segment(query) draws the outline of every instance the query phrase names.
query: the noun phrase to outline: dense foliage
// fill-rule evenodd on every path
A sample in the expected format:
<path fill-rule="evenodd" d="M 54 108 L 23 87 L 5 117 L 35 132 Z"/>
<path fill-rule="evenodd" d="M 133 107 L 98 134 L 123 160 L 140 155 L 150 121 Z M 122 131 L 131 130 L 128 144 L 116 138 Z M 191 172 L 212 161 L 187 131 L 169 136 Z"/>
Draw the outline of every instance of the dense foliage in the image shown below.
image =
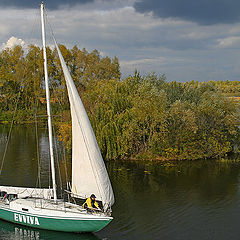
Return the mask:
<path fill-rule="evenodd" d="M 196 83 L 194 84 L 173 82 L 167 83 L 164 76 L 159 77 L 153 74 L 143 77 L 138 74 L 134 75 L 122 80 L 101 81 L 85 91 L 83 95 L 87 102 L 91 102 L 93 106 L 88 106 L 88 111 L 95 130 L 100 147 L 104 155 L 107 159 L 129 157 L 139 158 L 170 159 L 195 159 L 222 156 L 231 151 L 238 141 L 239 134 L 238 125 L 239 127 L 238 105 L 233 99 L 227 98 L 207 83 L 201 84 Z"/>
<path fill-rule="evenodd" d="M 138 73 L 123 79 L 120 78 L 120 72 L 117 58 L 101 57 L 97 50 L 89 53 L 84 49 L 80 51 L 76 46 L 69 50 L 64 45 L 60 46 L 62 52 L 87 111 L 103 155 L 107 159 L 125 158 L 148 159 L 196 159 L 223 156 L 232 151 L 239 141 L 239 124 L 238 103 L 235 99 L 227 97 L 222 94 L 225 85 L 230 86 L 231 82 L 216 82 L 212 81 L 208 83 L 189 82 L 185 83 L 167 82 L 164 75 L 150 74 L 146 76 L 142 76 Z M 5 120 L 12 115 L 17 101 L 20 108 L 17 112 L 16 121 L 21 122 L 34 119 L 35 108 L 39 109 L 38 114 L 44 114 L 45 110 L 42 59 L 41 49 L 35 46 L 30 46 L 27 54 L 18 46 L 13 49 L 6 49 L 0 53 L 0 93 L 1 121 Z M 61 121 L 57 120 L 59 129 L 60 139 L 65 141 L 67 147 L 71 149 L 71 126 L 69 109 L 65 85 L 55 50 L 48 49 L 48 63 L 52 97 L 52 110 L 55 115 L 61 115 Z M 27 114 L 33 117 L 27 119 Z M 237 90 L 238 84 L 234 82 Z"/>
<path fill-rule="evenodd" d="M 215 88 L 226 96 L 233 97 L 240 97 L 240 82 L 238 81 L 231 81 L 227 80 L 225 81 L 209 81 L 208 83 L 209 87 Z M 193 81 L 188 83 L 189 84 L 202 84 L 204 83 L 198 82 L 196 82 Z"/>
<path fill-rule="evenodd" d="M 12 49 L 6 49 L 0 52 L 0 108 L 1 110 L 0 121 L 10 120 L 18 100 L 18 108 L 16 122 L 31 121 L 32 122 L 36 106 L 41 113 L 45 113 L 45 100 L 43 60 L 42 50 L 36 46 L 30 45 L 26 54 L 19 45 Z M 99 52 L 95 50 L 89 54 L 85 49 L 80 50 L 75 46 L 70 50 L 61 44 L 60 49 L 72 74 L 72 77 L 79 91 L 83 91 L 88 86 L 89 82 L 99 81 L 101 79 L 109 79 L 120 78 L 119 66 L 117 58 L 111 59 L 108 57 L 101 58 Z M 68 100 L 64 80 L 56 50 L 47 49 L 48 65 L 48 70 L 53 106 L 53 114 L 59 113 L 62 109 L 68 109 Z M 57 102 L 61 104 L 53 104 Z"/>

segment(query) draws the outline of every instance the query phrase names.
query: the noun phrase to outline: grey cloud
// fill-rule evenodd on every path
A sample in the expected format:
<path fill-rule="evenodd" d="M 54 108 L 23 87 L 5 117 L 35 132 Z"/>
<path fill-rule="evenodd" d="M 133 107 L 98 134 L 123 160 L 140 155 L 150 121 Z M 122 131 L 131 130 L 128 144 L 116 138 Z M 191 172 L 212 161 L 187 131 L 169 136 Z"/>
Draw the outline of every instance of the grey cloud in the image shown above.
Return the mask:
<path fill-rule="evenodd" d="M 81 48 L 85 47 L 89 51 L 96 49 L 111 57 L 117 56 L 120 61 L 122 76 L 126 76 L 133 73 L 137 69 L 143 74 L 153 71 L 166 74 L 168 80 L 187 81 L 191 80 L 206 81 L 211 79 L 218 80 L 239 80 L 240 73 L 239 64 L 239 55 L 237 49 L 240 40 L 240 24 L 228 25 L 219 25 L 201 26 L 193 23 L 182 21 L 177 21 L 170 19 L 163 20 L 158 18 L 154 18 L 150 15 L 139 14 L 130 4 L 123 4 L 123 2 L 129 3 L 133 0 L 94 0 L 93 3 L 81 5 L 81 8 L 76 7 L 71 9 L 51 11 L 49 15 L 58 42 L 71 47 L 76 44 Z M 32 43 L 41 45 L 39 35 L 40 30 L 34 25 L 33 31 L 29 31 L 33 28 L 31 19 L 35 19 L 35 12 L 30 9 L 6 9 L 0 8 L 0 43 L 6 43 L 8 39 L 12 36 L 23 39 L 27 44 Z"/>
<path fill-rule="evenodd" d="M 22 1 L 16 0 L 0 0 L 0 7 L 5 7 L 24 8 L 35 8 L 38 6 L 40 6 L 41 0 L 20 0 Z M 79 4 L 90 3 L 95 1 L 93 0 L 47 0 L 45 6 L 46 4 L 47 9 L 52 9 L 50 10 L 57 9 L 62 5 L 73 6 Z"/>
<path fill-rule="evenodd" d="M 137 11 L 143 13 L 148 12 L 152 12 L 155 16 L 163 18 L 167 18 L 171 17 L 190 21 L 195 22 L 201 25 L 209 25 L 223 23 L 234 23 L 240 21 L 240 0 L 200 0 L 196 1 L 192 0 L 146 0 L 143 0 L 135 2 L 134 6 Z"/>

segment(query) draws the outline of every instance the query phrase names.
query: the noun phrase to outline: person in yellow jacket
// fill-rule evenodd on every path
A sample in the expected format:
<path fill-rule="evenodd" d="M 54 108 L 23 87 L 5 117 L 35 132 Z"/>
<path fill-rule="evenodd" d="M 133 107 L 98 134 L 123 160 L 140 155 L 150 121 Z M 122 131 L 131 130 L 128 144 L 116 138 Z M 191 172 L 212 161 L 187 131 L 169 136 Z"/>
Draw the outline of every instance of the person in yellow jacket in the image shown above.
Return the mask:
<path fill-rule="evenodd" d="M 96 200 L 96 197 L 93 193 L 89 198 L 87 198 L 85 202 L 83 204 L 83 208 L 87 209 L 87 212 L 91 213 L 95 210 L 101 211 L 101 209 L 100 209 L 98 204 Z"/>

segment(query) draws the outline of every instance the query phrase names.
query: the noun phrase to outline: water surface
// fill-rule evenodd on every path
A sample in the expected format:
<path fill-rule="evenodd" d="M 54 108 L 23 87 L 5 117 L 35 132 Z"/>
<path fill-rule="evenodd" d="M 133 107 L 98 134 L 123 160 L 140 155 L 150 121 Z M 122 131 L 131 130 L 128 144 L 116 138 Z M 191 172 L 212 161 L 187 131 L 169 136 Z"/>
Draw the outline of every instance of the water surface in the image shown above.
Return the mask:
<path fill-rule="evenodd" d="M 115 193 L 116 202 L 113 207 L 113 213 L 114 219 L 111 224 L 101 231 L 94 234 L 76 234 L 46 231 L 23 227 L 15 224 L 0 221 L 0 239 L 34 239 L 80 239 L 129 240 L 166 239 L 170 240 L 185 239 L 203 240 L 212 239 L 222 240 L 231 239 L 239 239 L 240 233 L 240 158 L 236 157 L 231 159 L 180 162 L 176 163 L 146 162 L 116 161 L 108 162 L 107 166 Z M 10 185 L 35 187 L 37 180 L 37 153 L 35 141 L 36 139 L 34 126 L 16 126 L 13 131 L 0 181 L 1 185 Z M 49 168 L 47 134 L 46 128 L 38 130 L 39 154 L 41 163 L 41 185 L 46 188 L 49 184 Z M 1 160 L 9 127 L 0 125 L 0 160 Z M 58 158 L 60 170 L 63 174 L 62 183 L 66 182 L 66 176 L 64 168 L 65 164 L 63 154 L 60 143 L 56 142 L 57 146 L 62 154 Z M 67 160 L 68 167 L 72 164 Z M 62 182 L 58 180 L 58 187 Z"/>

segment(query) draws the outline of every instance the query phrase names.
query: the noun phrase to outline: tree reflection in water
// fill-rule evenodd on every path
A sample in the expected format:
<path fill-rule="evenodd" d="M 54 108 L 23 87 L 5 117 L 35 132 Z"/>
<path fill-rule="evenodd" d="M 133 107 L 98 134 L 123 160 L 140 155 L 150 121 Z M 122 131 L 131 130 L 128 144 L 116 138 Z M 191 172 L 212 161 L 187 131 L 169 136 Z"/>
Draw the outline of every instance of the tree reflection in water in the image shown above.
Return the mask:
<path fill-rule="evenodd" d="M 218 221 L 214 221 L 220 217 L 224 219 L 227 212 L 231 210 L 233 206 L 238 206 L 239 200 L 239 195 L 238 191 L 239 185 L 240 159 L 210 160 L 175 162 L 140 162 L 124 161 L 110 162 L 107 166 L 109 170 L 116 198 L 116 202 L 113 208 L 115 219 L 107 230 L 103 230 L 102 233 L 110 232 L 113 239 L 130 239 L 133 237 L 140 239 L 160 239 L 159 236 L 171 239 L 175 239 L 174 234 L 184 237 L 194 230 L 192 237 L 194 239 L 201 239 L 199 236 L 203 237 L 208 234 L 204 229 L 207 222 L 216 222 L 210 227 L 218 229 Z M 115 233 L 111 233 L 114 229 Z"/>

